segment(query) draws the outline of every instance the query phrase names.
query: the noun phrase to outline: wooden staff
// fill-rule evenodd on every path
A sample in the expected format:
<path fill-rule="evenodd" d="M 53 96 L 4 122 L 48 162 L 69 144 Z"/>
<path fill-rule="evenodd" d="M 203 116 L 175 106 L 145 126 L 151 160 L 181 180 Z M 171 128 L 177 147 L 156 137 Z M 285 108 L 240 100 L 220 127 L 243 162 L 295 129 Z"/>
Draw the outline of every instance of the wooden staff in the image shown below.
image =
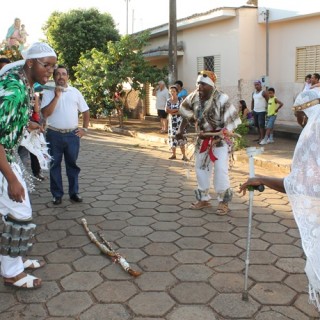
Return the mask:
<path fill-rule="evenodd" d="M 133 270 L 130 266 L 129 264 L 124 257 L 113 249 L 112 248 L 109 242 L 107 242 L 99 233 L 99 235 L 104 242 L 105 244 L 99 242 L 95 235 L 89 230 L 86 219 L 82 217 L 81 221 L 92 243 L 93 242 L 100 250 L 100 251 L 108 256 L 110 256 L 113 262 L 116 263 L 120 264 L 123 269 L 131 275 L 135 277 L 141 276 L 141 272 Z"/>
<path fill-rule="evenodd" d="M 206 137 L 217 136 L 221 136 L 219 137 L 224 138 L 224 134 L 220 131 L 221 132 L 205 132 L 201 133 L 202 136 L 208 136 Z M 182 135 L 184 136 L 182 137 L 196 137 L 200 135 L 201 134 L 199 133 L 187 133 Z M 233 137 L 241 137 L 241 135 L 237 133 L 233 132 L 229 132 L 228 135 L 228 136 Z M 172 138 L 175 138 L 175 135 L 171 135 L 168 137 Z"/>

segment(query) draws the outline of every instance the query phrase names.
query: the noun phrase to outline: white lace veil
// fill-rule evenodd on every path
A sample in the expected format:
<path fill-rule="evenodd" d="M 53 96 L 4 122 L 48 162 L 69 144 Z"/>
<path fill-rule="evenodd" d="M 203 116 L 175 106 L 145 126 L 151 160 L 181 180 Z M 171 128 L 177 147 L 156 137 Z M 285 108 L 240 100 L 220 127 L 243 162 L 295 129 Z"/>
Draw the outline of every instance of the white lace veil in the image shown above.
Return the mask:
<path fill-rule="evenodd" d="M 309 281 L 309 293 L 310 301 L 316 305 L 320 312 L 320 104 L 315 105 L 303 110 L 308 117 L 308 121 L 301 133 L 295 149 L 292 164 L 291 173 L 285 178 L 284 183 L 285 189 L 291 204 L 294 217 L 300 232 L 302 242 L 302 246 L 306 256 L 306 264 L 305 271 Z M 320 93 L 319 89 L 313 89 L 308 91 L 300 93 L 296 99 L 295 106 L 320 98 Z"/>

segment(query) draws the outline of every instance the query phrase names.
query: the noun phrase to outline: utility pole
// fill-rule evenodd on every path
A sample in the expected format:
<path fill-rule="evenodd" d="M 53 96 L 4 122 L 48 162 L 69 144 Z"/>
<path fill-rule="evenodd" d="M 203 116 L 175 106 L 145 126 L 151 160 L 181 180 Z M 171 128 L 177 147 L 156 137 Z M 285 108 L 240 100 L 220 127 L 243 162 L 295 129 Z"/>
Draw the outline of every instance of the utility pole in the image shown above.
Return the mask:
<path fill-rule="evenodd" d="M 129 7 L 129 1 L 131 0 L 125 0 L 126 2 L 126 35 L 128 35 L 128 25 L 129 15 L 128 17 L 129 9 L 128 11 Z"/>
<path fill-rule="evenodd" d="M 176 0 L 170 0 L 169 5 L 169 33 L 168 31 L 169 40 L 169 85 L 172 85 L 176 81 L 178 76 L 177 69 L 177 33 L 176 12 Z"/>

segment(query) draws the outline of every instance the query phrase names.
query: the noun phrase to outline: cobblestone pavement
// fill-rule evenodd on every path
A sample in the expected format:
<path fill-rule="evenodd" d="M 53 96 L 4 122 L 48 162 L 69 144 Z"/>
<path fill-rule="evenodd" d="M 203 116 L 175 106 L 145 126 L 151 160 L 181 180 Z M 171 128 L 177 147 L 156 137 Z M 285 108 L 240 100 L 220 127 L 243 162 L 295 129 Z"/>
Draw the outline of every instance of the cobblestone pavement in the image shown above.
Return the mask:
<path fill-rule="evenodd" d="M 32 252 L 33 256 L 45 259 L 47 266 L 32 273 L 43 278 L 43 288 L 33 291 L 21 290 L 5 287 L 0 281 L 0 319 L 16 319 L 145 320 L 191 320 L 254 319 L 258 320 L 285 319 L 303 320 L 318 319 L 316 309 L 308 303 L 307 282 L 304 272 L 305 262 L 298 231 L 286 195 L 267 189 L 262 193 L 255 193 L 254 200 L 249 277 L 249 301 L 243 301 L 244 276 L 247 232 L 248 197 L 235 193 L 231 207 L 232 211 L 226 216 L 217 216 L 214 212 L 217 202 L 212 200 L 213 207 L 195 211 L 189 209 L 190 202 L 194 200 L 195 178 L 191 167 L 180 160 L 167 160 L 170 154 L 166 145 L 91 129 L 83 141 L 80 159 L 81 172 L 80 187 L 84 202 L 80 204 L 72 204 L 66 195 L 61 205 L 52 206 L 48 180 L 37 184 L 37 191 L 31 195 L 37 227 L 36 242 Z M 114 248 L 124 255 L 133 268 L 142 272 L 139 277 L 133 278 L 100 252 L 87 236 L 80 221 L 85 217 L 92 232 L 101 231 Z M 237 190 L 240 182 L 246 181 L 248 169 L 244 163 L 237 162 L 231 171 L 232 187 Z M 266 169 L 256 168 L 256 173 L 262 173 Z"/>

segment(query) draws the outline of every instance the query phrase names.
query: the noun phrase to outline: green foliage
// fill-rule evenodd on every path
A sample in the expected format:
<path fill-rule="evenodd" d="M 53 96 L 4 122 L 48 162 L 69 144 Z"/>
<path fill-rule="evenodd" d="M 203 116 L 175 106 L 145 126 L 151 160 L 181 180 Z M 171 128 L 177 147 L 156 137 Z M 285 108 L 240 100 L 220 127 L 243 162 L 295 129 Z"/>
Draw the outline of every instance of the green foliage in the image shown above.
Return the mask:
<path fill-rule="evenodd" d="M 114 42 L 108 41 L 106 50 L 99 51 L 98 49 L 94 49 L 81 55 L 78 65 L 74 68 L 76 80 L 74 84 L 81 90 L 90 106 L 90 110 L 94 116 L 98 112 L 106 113 L 113 109 L 117 110 L 119 114 L 123 116 L 123 109 L 127 107 L 127 98 L 132 89 L 139 92 L 139 97 L 143 98 L 146 93 L 145 83 L 154 83 L 161 79 L 165 79 L 168 73 L 166 69 L 158 69 L 150 65 L 143 57 L 143 50 L 149 38 L 149 33 L 143 33 L 138 35 L 128 35 L 123 37 L 118 41 Z M 126 89 L 127 84 L 130 84 L 131 89 Z M 117 99 L 114 98 L 117 94 Z"/>
<path fill-rule="evenodd" d="M 249 130 L 249 124 L 247 119 L 242 116 L 242 114 L 240 114 L 241 119 L 242 123 L 236 128 L 235 132 L 242 136 L 241 137 L 237 137 L 234 142 L 234 150 L 240 150 L 247 147 L 248 146 L 246 136 L 248 134 Z"/>
<path fill-rule="evenodd" d="M 43 30 L 47 38 L 49 43 L 55 50 L 59 57 L 59 63 L 65 65 L 69 68 L 71 79 L 73 79 L 73 67 L 77 65 L 81 54 L 94 48 L 105 51 L 107 49 L 106 44 L 109 41 L 117 41 L 120 37 L 119 32 L 116 30 L 114 21 L 111 15 L 107 13 L 102 14 L 96 9 L 92 8 L 87 10 L 72 10 L 66 13 L 62 13 L 57 11 L 53 12 L 44 26 Z"/>

